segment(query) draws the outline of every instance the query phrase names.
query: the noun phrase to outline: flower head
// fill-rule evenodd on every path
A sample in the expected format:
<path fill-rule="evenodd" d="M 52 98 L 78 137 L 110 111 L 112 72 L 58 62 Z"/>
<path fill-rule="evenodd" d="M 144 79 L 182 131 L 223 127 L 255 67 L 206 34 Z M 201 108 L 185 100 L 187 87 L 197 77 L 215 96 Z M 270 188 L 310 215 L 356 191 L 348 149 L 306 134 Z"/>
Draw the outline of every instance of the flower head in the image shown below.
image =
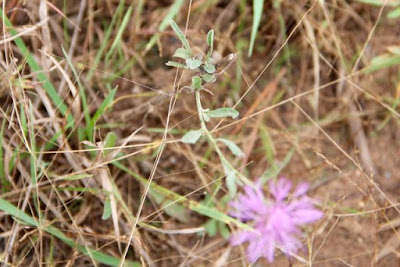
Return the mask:
<path fill-rule="evenodd" d="M 247 252 L 248 259 L 252 262 L 256 261 L 260 257 L 266 257 L 271 263 L 274 258 L 275 248 L 277 247 L 289 256 L 295 254 L 302 245 L 299 239 L 302 234 L 301 227 L 305 225 L 316 221 L 323 217 L 323 213 L 314 207 L 310 198 L 305 195 L 308 188 L 308 184 L 304 183 L 298 185 L 292 194 L 290 200 L 288 200 L 289 193 L 292 186 L 291 182 L 285 178 L 281 178 L 275 183 L 271 182 L 269 185 L 271 195 L 271 199 L 266 199 L 263 194 L 261 184 L 257 184 L 255 187 L 247 186 L 244 187 L 244 193 L 238 195 L 236 200 L 229 203 L 233 211 L 229 214 L 243 221 L 252 221 L 253 230 L 244 230 L 233 234 L 230 241 L 232 245 L 238 245 L 249 241 Z"/>

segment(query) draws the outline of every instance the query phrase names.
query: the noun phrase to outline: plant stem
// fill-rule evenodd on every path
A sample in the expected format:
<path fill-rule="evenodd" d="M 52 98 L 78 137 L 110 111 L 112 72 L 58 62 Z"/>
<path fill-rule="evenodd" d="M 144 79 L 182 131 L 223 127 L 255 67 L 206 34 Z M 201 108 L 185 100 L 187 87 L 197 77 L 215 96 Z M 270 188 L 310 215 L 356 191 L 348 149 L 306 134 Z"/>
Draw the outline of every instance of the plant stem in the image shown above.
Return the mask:
<path fill-rule="evenodd" d="M 196 90 L 195 94 L 196 96 L 196 104 L 198 112 L 200 122 L 202 131 L 205 133 L 208 140 L 211 144 L 217 153 L 220 159 L 221 163 L 227 167 L 235 172 L 237 176 L 238 177 L 245 183 L 250 185 L 254 184 L 246 177 L 235 169 L 231 164 L 226 158 L 220 149 L 217 144 L 217 142 L 207 128 L 203 114 L 204 113 L 204 109 L 202 107 L 201 101 L 200 90 Z"/>

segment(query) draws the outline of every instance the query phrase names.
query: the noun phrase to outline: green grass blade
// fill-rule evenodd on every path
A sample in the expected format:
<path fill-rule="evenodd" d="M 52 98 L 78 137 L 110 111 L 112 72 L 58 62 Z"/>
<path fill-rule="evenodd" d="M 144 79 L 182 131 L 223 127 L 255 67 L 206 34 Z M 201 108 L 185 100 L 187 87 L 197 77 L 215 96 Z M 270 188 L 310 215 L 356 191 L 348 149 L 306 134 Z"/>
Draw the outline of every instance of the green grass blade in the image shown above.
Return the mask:
<path fill-rule="evenodd" d="M 30 216 L 9 202 L 1 198 L 0 199 L 0 210 L 1 210 L 28 225 L 35 227 L 43 227 L 43 230 L 52 235 L 55 236 L 68 245 L 76 249 L 80 252 L 84 254 L 91 254 L 94 260 L 109 266 L 118 266 L 120 259 L 105 254 L 87 246 L 77 244 L 75 240 L 69 238 L 65 235 L 58 229 L 52 226 L 47 222 L 39 225 L 39 223 Z M 138 262 L 126 261 L 127 266 L 132 266 L 137 267 L 141 266 Z"/>
<path fill-rule="evenodd" d="M 141 15 L 143 10 L 144 2 L 144 0 L 138 0 L 137 6 L 136 7 L 134 16 L 135 18 L 135 31 L 138 32 L 140 28 L 141 19 Z"/>
<path fill-rule="evenodd" d="M 49 251 L 48 256 L 46 258 L 46 265 L 49 266 L 55 266 L 54 263 L 54 239 L 52 236 L 50 240 Z"/>
<path fill-rule="evenodd" d="M 105 151 L 104 149 L 103 153 L 106 158 L 110 153 L 112 150 L 106 148 L 111 148 L 115 146 L 117 138 L 117 135 L 113 132 L 108 132 L 106 136 L 104 141 L 104 145 Z"/>
<path fill-rule="evenodd" d="M 87 136 L 89 141 L 93 142 L 93 132 L 94 130 L 92 125 L 91 124 L 91 118 L 90 116 L 88 107 L 85 93 L 85 89 L 81 82 L 78 74 L 73 64 L 68 55 L 68 54 L 62 46 L 62 50 L 63 54 L 69 66 L 72 71 L 77 82 L 79 87 L 79 95 L 81 99 L 82 106 L 85 120 L 86 124 L 86 130 Z"/>
<path fill-rule="evenodd" d="M 373 72 L 386 68 L 396 65 L 400 64 L 400 55 L 387 54 L 383 54 L 372 59 L 370 66 L 369 66 L 362 70 L 362 72 L 367 74 Z"/>
<path fill-rule="evenodd" d="M 21 101 L 20 106 L 20 116 L 22 132 L 24 138 L 26 139 L 28 132 L 28 127 L 27 123 L 26 116 L 24 109 L 23 103 Z"/>
<path fill-rule="evenodd" d="M 111 47 L 106 56 L 106 60 L 105 61 L 107 62 L 109 58 L 114 52 L 114 51 L 120 43 L 121 41 L 122 35 L 124 32 L 132 16 L 133 8 L 134 7 L 130 6 L 123 19 L 121 25 L 120 25 L 116 36 L 113 43 L 112 43 Z"/>
<path fill-rule="evenodd" d="M 6 119 L 3 119 L 3 120 L 0 131 L 0 181 L 1 189 L 0 193 L 7 193 L 10 187 L 10 182 L 6 179 L 5 164 L 4 160 L 3 143 L 3 139 L 6 122 Z"/>
<path fill-rule="evenodd" d="M 71 127 L 74 123 L 74 119 L 72 115 L 68 112 L 68 108 L 56 91 L 55 87 L 53 85 L 45 74 L 28 49 L 20 37 L 16 37 L 18 33 L 13 27 L 11 23 L 7 17 L 3 15 L 3 11 L 0 7 L 0 16 L 2 20 L 5 24 L 9 31 L 12 36 L 15 36 L 14 41 L 21 53 L 25 58 L 28 64 L 32 71 L 32 72 L 36 73 L 36 77 L 52 101 L 54 105 L 58 108 L 63 116 L 67 116 L 67 128 Z"/>
<path fill-rule="evenodd" d="M 387 18 L 391 19 L 395 19 L 400 17 L 400 7 L 398 7 L 387 14 Z"/>
<path fill-rule="evenodd" d="M 260 137 L 262 144 L 262 148 L 264 149 L 267 160 L 267 161 L 271 167 L 274 164 L 275 160 L 275 147 L 272 140 L 267 127 L 265 125 L 261 124 L 259 127 L 260 133 Z"/>
<path fill-rule="evenodd" d="M 86 80 L 90 81 L 99 63 L 111 37 L 113 30 L 118 18 L 122 13 L 124 9 L 125 4 L 125 0 L 121 0 L 117 8 L 109 26 L 105 32 L 104 38 L 98 51 L 95 58 L 94 62 L 89 71 Z"/>
<path fill-rule="evenodd" d="M 293 147 L 285 156 L 285 157 L 282 162 L 278 163 L 275 163 L 272 167 L 262 174 L 261 178 L 261 182 L 264 183 L 269 180 L 278 176 L 281 171 L 289 164 L 294 154 L 295 150 Z"/>
<path fill-rule="evenodd" d="M 35 134 L 33 122 L 34 122 L 33 109 L 31 102 L 29 102 L 29 129 L 30 151 L 31 149 L 30 158 L 30 173 L 32 181 L 31 181 L 33 186 L 37 186 L 37 178 L 36 151 L 37 151 L 35 138 Z"/>
<path fill-rule="evenodd" d="M 390 1 L 374 0 L 356 0 L 356 2 L 358 2 L 371 5 L 378 6 L 386 5 L 387 6 L 395 6 L 400 5 L 400 1 Z"/>
<path fill-rule="evenodd" d="M 248 57 L 252 56 L 254 45 L 256 37 L 261 19 L 263 10 L 264 0 L 253 0 L 253 22 L 249 50 Z"/>
<path fill-rule="evenodd" d="M 158 29 L 159 32 L 163 32 L 166 28 L 170 22 L 171 18 L 172 20 L 180 10 L 185 1 L 183 0 L 175 0 L 167 14 L 162 21 L 159 26 Z M 160 34 L 158 33 L 153 36 L 147 44 L 145 48 L 144 53 L 145 53 L 151 49 L 157 41 L 157 40 L 160 36 Z"/>
<path fill-rule="evenodd" d="M 112 103 L 114 99 L 117 88 L 113 88 L 115 89 L 112 89 L 102 103 L 93 116 L 92 120 L 92 124 L 95 125 L 95 124 L 99 118 L 99 117 L 103 115 L 107 108 L 111 107 Z"/>

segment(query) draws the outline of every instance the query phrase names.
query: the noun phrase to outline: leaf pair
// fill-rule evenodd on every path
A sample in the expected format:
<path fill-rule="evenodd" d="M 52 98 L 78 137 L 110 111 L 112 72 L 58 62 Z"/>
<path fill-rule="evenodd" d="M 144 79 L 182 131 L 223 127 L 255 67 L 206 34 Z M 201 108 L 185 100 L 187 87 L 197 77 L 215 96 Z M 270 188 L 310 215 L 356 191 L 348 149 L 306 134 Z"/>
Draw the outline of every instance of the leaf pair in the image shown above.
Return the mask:
<path fill-rule="evenodd" d="M 201 59 L 196 58 L 192 50 L 188 41 L 183 33 L 180 29 L 178 25 L 172 20 L 170 22 L 172 28 L 180 40 L 184 47 L 185 48 L 178 48 L 174 53 L 173 57 L 181 58 L 185 60 L 186 66 L 177 62 L 171 61 L 167 61 L 167 66 L 170 66 L 184 68 L 192 70 L 195 70 L 199 68 L 203 65 L 203 70 L 210 74 L 214 73 L 216 70 L 215 66 L 210 62 L 211 56 L 213 51 L 214 31 L 210 30 L 207 35 L 207 43 L 209 47 L 206 58 L 204 64 Z"/>
<path fill-rule="evenodd" d="M 218 118 L 229 117 L 236 118 L 239 116 L 239 112 L 232 108 L 224 107 L 225 108 L 220 108 L 213 110 L 208 110 L 203 112 L 203 116 L 204 120 L 208 121 L 212 118 Z M 195 144 L 203 134 L 203 132 L 200 128 L 199 130 L 191 130 L 184 135 L 181 140 L 182 142 L 190 144 Z M 238 155 L 238 149 L 240 150 L 235 144 L 228 140 L 224 139 L 217 139 L 217 141 L 220 141 L 229 147 L 233 154 Z M 196 76 L 192 78 L 192 85 L 194 89 L 198 89 L 197 86 L 201 86 L 201 84 L 199 85 L 199 78 L 200 77 Z M 238 148 L 233 148 L 232 144 L 237 147 Z"/>

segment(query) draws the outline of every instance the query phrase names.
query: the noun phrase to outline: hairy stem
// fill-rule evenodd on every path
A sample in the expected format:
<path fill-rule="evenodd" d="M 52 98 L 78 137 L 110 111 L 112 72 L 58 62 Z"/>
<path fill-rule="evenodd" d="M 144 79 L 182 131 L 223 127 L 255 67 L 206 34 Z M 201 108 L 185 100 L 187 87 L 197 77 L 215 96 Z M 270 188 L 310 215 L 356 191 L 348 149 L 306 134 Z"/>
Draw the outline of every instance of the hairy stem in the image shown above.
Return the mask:
<path fill-rule="evenodd" d="M 224 155 L 220 149 L 217 144 L 217 142 L 207 128 L 203 114 L 204 113 L 204 109 L 202 107 L 201 101 L 200 90 L 196 90 L 195 94 L 196 96 L 196 104 L 198 112 L 200 122 L 202 131 L 204 132 L 208 140 L 211 144 L 217 153 L 219 157 L 222 164 L 223 164 L 231 170 L 235 171 L 236 175 L 245 183 L 251 185 L 253 184 L 250 180 L 235 169 L 227 159 Z"/>

